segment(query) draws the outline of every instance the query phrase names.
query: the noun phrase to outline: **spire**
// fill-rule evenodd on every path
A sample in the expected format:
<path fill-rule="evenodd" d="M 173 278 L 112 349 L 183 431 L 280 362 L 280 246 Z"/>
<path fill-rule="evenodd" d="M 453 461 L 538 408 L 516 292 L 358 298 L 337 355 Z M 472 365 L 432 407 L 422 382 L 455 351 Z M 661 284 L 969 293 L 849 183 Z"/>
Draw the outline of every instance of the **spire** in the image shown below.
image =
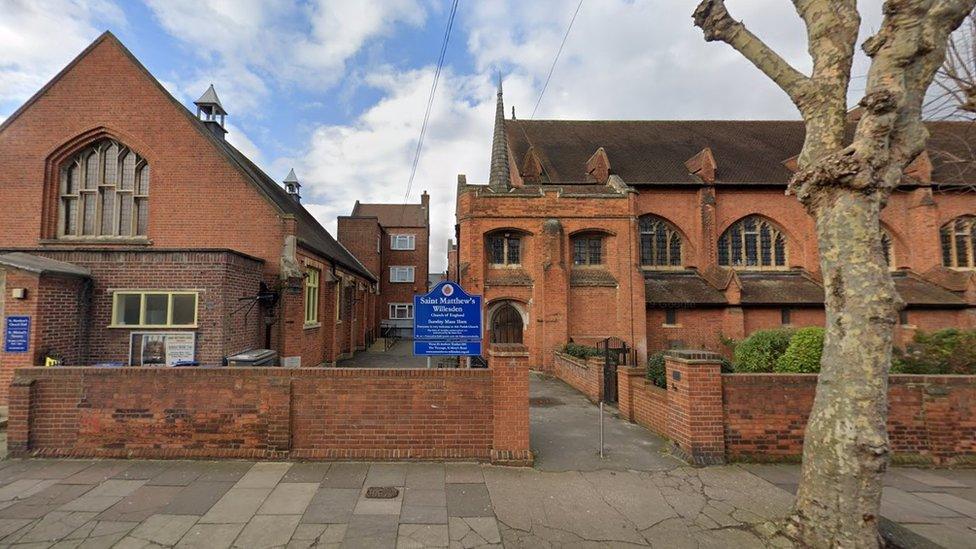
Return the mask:
<path fill-rule="evenodd" d="M 504 113 L 502 81 L 499 74 L 497 100 L 492 147 L 489 183 L 489 187 L 497 191 L 507 191 L 511 186 L 507 138 L 504 127 Z"/>

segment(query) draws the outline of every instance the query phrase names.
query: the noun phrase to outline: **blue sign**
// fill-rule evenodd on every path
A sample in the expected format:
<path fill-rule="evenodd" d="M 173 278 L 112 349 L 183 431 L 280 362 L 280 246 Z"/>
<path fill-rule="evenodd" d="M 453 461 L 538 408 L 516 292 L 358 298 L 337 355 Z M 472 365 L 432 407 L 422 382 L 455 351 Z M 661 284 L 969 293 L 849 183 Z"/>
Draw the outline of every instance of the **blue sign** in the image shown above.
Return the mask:
<path fill-rule="evenodd" d="M 25 353 L 29 351 L 30 335 L 30 316 L 8 316 L 6 319 L 6 324 L 4 342 L 4 351 L 10 353 Z"/>
<path fill-rule="evenodd" d="M 456 282 L 444 281 L 435 286 L 427 295 L 414 295 L 414 325 L 415 355 L 436 355 L 464 356 L 481 354 L 482 322 L 482 297 L 469 295 Z"/>

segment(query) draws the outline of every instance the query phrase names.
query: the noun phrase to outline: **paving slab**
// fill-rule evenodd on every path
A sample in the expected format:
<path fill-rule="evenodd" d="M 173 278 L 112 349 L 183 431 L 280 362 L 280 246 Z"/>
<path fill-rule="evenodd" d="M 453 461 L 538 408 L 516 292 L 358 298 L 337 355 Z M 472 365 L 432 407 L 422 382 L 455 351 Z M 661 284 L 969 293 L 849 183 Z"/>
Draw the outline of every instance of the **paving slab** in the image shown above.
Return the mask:
<path fill-rule="evenodd" d="M 444 464 L 438 463 L 415 463 L 411 464 L 407 464 L 405 486 L 409 488 L 434 489 L 443 489 L 446 481 L 446 472 Z"/>
<path fill-rule="evenodd" d="M 150 516 L 128 534 L 131 538 L 164 546 L 174 546 L 198 520 L 198 516 L 157 514 Z"/>
<path fill-rule="evenodd" d="M 241 488 L 236 486 L 231 489 L 219 500 L 215 503 L 213 507 L 200 518 L 200 523 L 246 523 L 251 519 L 271 491 L 271 488 Z"/>
<path fill-rule="evenodd" d="M 172 462 L 162 461 L 154 461 L 146 460 L 144 461 L 136 461 L 129 467 L 124 468 L 112 477 L 113 479 L 128 480 L 142 480 L 147 481 L 162 473 L 167 469 L 172 466 Z"/>
<path fill-rule="evenodd" d="M 322 487 L 335 488 L 358 488 L 362 487 L 370 465 L 363 463 L 358 463 L 340 462 L 332 464 L 321 482 Z"/>
<path fill-rule="evenodd" d="M 92 489 L 95 485 L 77 485 L 55 484 L 25 499 L 18 501 L 10 506 L 0 510 L 0 518 L 13 518 L 36 519 L 81 496 Z"/>
<path fill-rule="evenodd" d="M 409 506 L 405 504 L 401 508 L 399 520 L 401 524 L 446 524 L 448 521 L 447 506 L 427 506 L 411 505 Z"/>
<path fill-rule="evenodd" d="M 348 523 L 352 516 L 361 492 L 360 488 L 332 488 L 320 487 L 308 505 L 302 519 L 303 523 L 329 524 Z"/>
<path fill-rule="evenodd" d="M 491 499 L 485 484 L 447 484 L 445 490 L 448 515 L 452 517 L 467 517 L 494 516 Z"/>
<path fill-rule="evenodd" d="M 59 507 L 63 511 L 82 511 L 99 513 L 111 507 L 141 487 L 147 481 L 143 480 L 130 480 L 110 479 L 101 483 L 81 496 Z"/>
<path fill-rule="evenodd" d="M 917 496 L 927 500 L 958 514 L 967 516 L 971 518 L 976 518 L 976 503 L 951 494 L 936 492 L 932 493 L 916 493 Z M 973 543 L 976 544 L 976 538 Z"/>
<path fill-rule="evenodd" d="M 177 548 L 196 549 L 228 549 L 244 527 L 244 523 L 236 524 L 201 524 L 197 523 L 180 539 L 176 546 Z"/>
<path fill-rule="evenodd" d="M 0 502 L 6 501 L 23 500 L 43 491 L 57 483 L 55 479 L 46 480 L 36 479 L 17 479 L 0 488 Z"/>
<path fill-rule="evenodd" d="M 374 463 L 369 466 L 369 470 L 365 480 L 366 487 L 381 486 L 386 486 L 401 487 L 405 486 L 407 468 L 407 464 L 391 463 Z"/>
<path fill-rule="evenodd" d="M 77 512 L 55 511 L 46 515 L 34 524 L 16 539 L 16 543 L 55 542 L 66 537 L 79 528 L 93 519 L 96 514 L 91 512 Z"/>
<path fill-rule="evenodd" d="M 495 517 L 472 517 L 464 518 L 451 516 L 449 524 L 449 535 L 450 541 L 464 547 L 480 547 L 501 544 L 502 539 Z"/>
<path fill-rule="evenodd" d="M 347 524 L 312 524 L 300 523 L 293 534 L 291 539 L 286 547 L 289 549 L 308 549 L 313 547 L 317 549 L 339 549 L 345 536 Z"/>
<path fill-rule="evenodd" d="M 199 478 L 208 468 L 206 463 L 192 462 L 176 462 L 149 480 L 148 485 L 171 486 L 186 486 Z"/>
<path fill-rule="evenodd" d="M 90 521 L 67 536 L 52 547 L 72 547 L 96 549 L 108 549 L 115 546 L 119 542 L 138 524 L 134 522 L 106 521 Z"/>
<path fill-rule="evenodd" d="M 345 549 L 371 549 L 396 548 L 398 525 L 396 517 L 391 515 L 356 515 L 349 521 L 342 546 Z"/>
<path fill-rule="evenodd" d="M 416 506 L 443 507 L 447 507 L 446 491 L 446 487 L 443 486 L 439 489 L 415 488 L 408 487 L 404 489 L 404 506 Z"/>
<path fill-rule="evenodd" d="M 444 465 L 445 469 L 446 483 L 484 483 L 484 478 L 481 465 L 476 463 L 448 463 Z"/>
<path fill-rule="evenodd" d="M 179 491 L 167 505 L 160 512 L 164 514 L 175 515 L 193 515 L 202 516 L 233 487 L 234 482 L 208 481 L 197 480 Z"/>
<path fill-rule="evenodd" d="M 234 488 L 272 488 L 277 485 L 287 471 L 291 467 L 291 463 L 279 462 L 260 462 L 254 464 L 236 484 Z"/>
<path fill-rule="evenodd" d="M 97 484 L 109 479 L 119 474 L 126 469 L 133 466 L 136 462 L 111 460 L 109 461 L 99 461 L 80 471 L 62 480 L 60 484 Z"/>
<path fill-rule="evenodd" d="M 361 492 L 354 511 L 354 515 L 399 515 L 403 500 L 403 489 L 400 488 L 396 497 L 387 499 L 373 498 L 367 498 L 366 495 L 368 488 L 364 487 Z"/>
<path fill-rule="evenodd" d="M 932 487 L 939 488 L 965 488 L 970 487 L 966 484 L 958 481 L 937 472 L 912 468 L 902 468 L 897 471 L 902 475 Z"/>
<path fill-rule="evenodd" d="M 300 521 L 301 515 L 257 515 L 248 522 L 235 541 L 233 546 L 248 549 L 263 549 L 286 546 Z"/>
<path fill-rule="evenodd" d="M 448 547 L 450 542 L 448 529 L 448 525 L 444 524 L 399 524 L 397 540 L 397 549 L 417 549 L 441 547 Z"/>
<path fill-rule="evenodd" d="M 304 512 L 317 491 L 319 487 L 318 483 L 288 483 L 282 482 L 275 487 L 258 510 L 257 515 L 294 515 L 301 516 Z"/>
<path fill-rule="evenodd" d="M 303 462 L 293 464 L 288 470 L 280 482 L 295 483 L 320 483 L 328 472 L 332 464 L 319 462 Z"/>
<path fill-rule="evenodd" d="M 55 461 L 50 461 L 39 467 L 33 467 L 24 473 L 20 478 L 32 478 L 48 480 L 51 479 L 64 479 L 85 470 L 96 462 L 89 460 L 57 460 Z"/>
<path fill-rule="evenodd" d="M 145 485 L 140 487 L 128 496 L 98 515 L 98 520 L 109 521 L 133 521 L 140 522 L 159 512 L 164 508 L 182 491 L 182 487 L 176 486 L 153 486 Z"/>
<path fill-rule="evenodd" d="M 960 514 L 921 497 L 921 493 L 917 495 L 890 487 L 885 489 L 882 498 L 881 513 L 884 517 L 899 523 L 927 523 L 940 522 L 936 519 L 961 516 Z"/>
<path fill-rule="evenodd" d="M 197 480 L 208 482 L 225 482 L 227 481 L 236 482 L 242 478 L 251 468 L 254 464 L 253 462 L 237 461 L 213 461 L 209 462 L 202 462 L 206 464 L 205 470 Z"/>

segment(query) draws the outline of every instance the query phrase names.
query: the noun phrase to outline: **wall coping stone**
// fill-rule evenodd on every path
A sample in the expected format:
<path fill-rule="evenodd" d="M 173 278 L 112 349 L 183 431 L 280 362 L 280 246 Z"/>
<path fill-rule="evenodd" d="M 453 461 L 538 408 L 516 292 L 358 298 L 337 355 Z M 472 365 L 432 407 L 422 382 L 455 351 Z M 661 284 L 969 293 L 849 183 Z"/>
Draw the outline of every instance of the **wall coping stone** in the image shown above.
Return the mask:
<path fill-rule="evenodd" d="M 670 350 L 665 352 L 665 357 L 687 363 L 712 363 L 719 362 L 722 357 L 717 353 L 701 350 Z"/>

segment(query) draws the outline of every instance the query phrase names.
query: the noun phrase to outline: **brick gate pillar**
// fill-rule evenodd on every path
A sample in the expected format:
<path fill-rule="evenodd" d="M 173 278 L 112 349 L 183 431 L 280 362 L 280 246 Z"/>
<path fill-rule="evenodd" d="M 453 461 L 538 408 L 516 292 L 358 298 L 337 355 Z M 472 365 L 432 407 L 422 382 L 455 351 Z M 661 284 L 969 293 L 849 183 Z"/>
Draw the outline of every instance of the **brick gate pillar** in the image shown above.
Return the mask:
<path fill-rule="evenodd" d="M 493 443 L 491 453 L 491 461 L 498 464 L 515 465 L 531 465 L 533 459 L 529 446 L 529 356 L 527 348 L 523 345 L 493 345 L 488 352 L 489 367 L 491 371 L 493 412 Z"/>
<path fill-rule="evenodd" d="M 722 384 L 720 355 L 703 351 L 668 351 L 666 355 L 666 379 L 668 387 L 667 431 L 672 443 L 685 459 L 697 465 L 724 464 L 725 456 L 724 427 Z"/>

